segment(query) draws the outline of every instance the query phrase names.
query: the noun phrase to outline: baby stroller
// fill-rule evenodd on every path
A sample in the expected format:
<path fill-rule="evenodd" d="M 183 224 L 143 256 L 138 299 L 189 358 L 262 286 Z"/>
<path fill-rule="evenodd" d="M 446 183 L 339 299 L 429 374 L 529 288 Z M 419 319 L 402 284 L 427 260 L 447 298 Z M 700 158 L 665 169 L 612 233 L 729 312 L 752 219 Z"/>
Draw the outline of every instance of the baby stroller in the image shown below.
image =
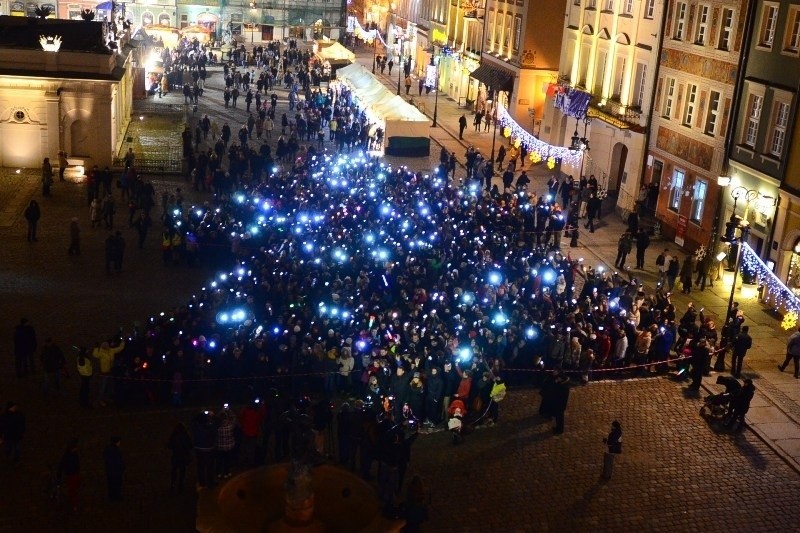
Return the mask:
<path fill-rule="evenodd" d="M 463 442 L 464 417 L 466 413 L 466 408 L 462 400 L 456 399 L 451 402 L 448 412 L 450 417 L 448 421 L 448 429 L 452 435 L 454 446 Z"/>
<path fill-rule="evenodd" d="M 728 411 L 730 402 L 734 395 L 742 387 L 737 379 L 730 376 L 719 376 L 716 381 L 717 384 L 722 384 L 725 388 L 725 392 L 717 394 L 712 394 L 706 397 L 700 411 L 700 415 L 704 417 L 709 417 L 715 419 L 720 419 L 724 418 Z"/>

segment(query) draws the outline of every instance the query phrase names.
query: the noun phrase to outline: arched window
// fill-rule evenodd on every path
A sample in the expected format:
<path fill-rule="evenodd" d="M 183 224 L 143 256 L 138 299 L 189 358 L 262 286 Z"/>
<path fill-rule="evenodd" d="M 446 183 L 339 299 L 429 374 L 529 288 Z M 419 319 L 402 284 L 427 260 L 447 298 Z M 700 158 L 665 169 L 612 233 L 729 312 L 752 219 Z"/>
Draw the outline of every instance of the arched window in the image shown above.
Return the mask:
<path fill-rule="evenodd" d="M 164 12 L 162 12 L 158 17 L 158 24 L 161 25 L 166 26 L 170 26 L 171 24 L 171 18 L 169 14 Z"/>
<path fill-rule="evenodd" d="M 142 13 L 141 18 L 141 22 L 143 26 L 149 26 L 154 24 L 154 17 L 152 13 L 148 11 L 146 11 Z"/>

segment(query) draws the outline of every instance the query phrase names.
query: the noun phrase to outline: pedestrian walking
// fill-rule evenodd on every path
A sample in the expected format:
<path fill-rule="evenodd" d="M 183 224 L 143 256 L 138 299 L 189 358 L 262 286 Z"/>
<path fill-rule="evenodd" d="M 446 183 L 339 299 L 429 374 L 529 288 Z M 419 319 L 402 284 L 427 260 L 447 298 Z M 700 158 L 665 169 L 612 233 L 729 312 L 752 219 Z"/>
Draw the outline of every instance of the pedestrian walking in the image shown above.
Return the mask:
<path fill-rule="evenodd" d="M 113 251 L 112 262 L 113 260 L 114 269 L 116 273 L 121 273 L 123 260 L 126 243 L 120 231 L 117 231 L 114 236 Z"/>
<path fill-rule="evenodd" d="M 480 128 L 483 116 L 483 112 L 482 111 L 478 111 L 475 115 L 474 122 L 474 128 L 476 132 L 480 132 Z"/>
<path fill-rule="evenodd" d="M 121 438 L 117 436 L 112 436 L 109 441 L 103 452 L 103 456 L 106 473 L 107 487 L 109 500 L 114 501 L 122 501 L 122 485 L 125 468 L 125 464 L 121 449 Z"/>
<path fill-rule="evenodd" d="M 785 361 L 780 365 L 778 365 L 778 369 L 782 372 L 786 369 L 790 361 L 794 361 L 794 375 L 795 379 L 800 379 L 800 329 L 799 329 L 789 337 L 787 343 L 787 351 Z"/>
<path fill-rule="evenodd" d="M 611 425 L 611 430 L 606 438 L 603 439 L 604 444 L 606 445 L 607 449 L 604 455 L 604 464 L 602 476 L 604 480 L 610 480 L 612 476 L 614 464 L 616 456 L 622 453 L 622 430 L 620 422 L 615 420 Z"/>
<path fill-rule="evenodd" d="M 91 378 L 93 374 L 93 364 L 89 356 L 87 347 L 80 347 L 78 350 L 78 354 L 76 364 L 78 373 L 80 380 L 79 403 L 80 407 L 85 408 L 91 407 L 89 400 Z"/>
<path fill-rule="evenodd" d="M 659 285 L 664 284 L 667 280 L 666 274 L 668 266 L 672 259 L 666 247 L 663 252 L 658 255 L 655 262 L 657 268 L 658 274 L 657 284 Z"/>
<path fill-rule="evenodd" d="M 66 169 L 68 165 L 67 154 L 65 151 L 58 151 L 59 171 L 59 181 L 64 182 L 65 180 L 64 176 Z"/>
<path fill-rule="evenodd" d="M 559 374 L 554 383 L 552 398 L 552 410 L 555 421 L 555 426 L 552 432 L 557 435 L 564 433 L 564 416 L 568 403 L 570 391 L 570 381 L 568 376 L 564 374 Z"/>
<path fill-rule="evenodd" d="M 394 62 L 393 58 L 389 60 L 387 64 L 388 68 L 388 75 L 390 76 L 392 75 L 392 71 L 394 64 Z M 382 72 L 383 74 L 383 69 Z"/>
<path fill-rule="evenodd" d="M 193 446 L 195 451 L 197 474 L 197 483 L 199 488 L 211 488 L 214 484 L 214 473 L 215 469 L 214 458 L 214 448 L 216 437 L 216 431 L 209 411 L 203 411 L 192 420 L 190 426 Z"/>
<path fill-rule="evenodd" d="M 80 229 L 77 217 L 72 217 L 69 228 L 70 240 L 68 251 L 68 255 L 80 255 Z"/>
<path fill-rule="evenodd" d="M 101 205 L 99 200 L 96 197 L 91 200 L 89 208 L 89 213 L 92 230 L 93 229 L 101 226 Z"/>
<path fill-rule="evenodd" d="M 411 77 L 408 75 L 406 75 L 405 80 L 405 85 L 406 95 L 409 95 L 412 83 Z"/>
<path fill-rule="evenodd" d="M 19 324 L 14 328 L 13 339 L 13 348 L 14 352 L 17 377 L 25 377 L 28 372 L 35 373 L 35 368 L 34 355 L 38 347 L 36 333 L 33 327 L 26 318 L 21 318 Z"/>
<path fill-rule="evenodd" d="M 457 161 L 456 157 L 455 152 L 452 152 L 449 159 L 448 166 L 448 174 L 452 173 L 452 177 L 453 181 L 455 179 L 456 165 Z"/>
<path fill-rule="evenodd" d="M 620 269 L 624 269 L 627 256 L 631 251 L 632 243 L 631 233 L 629 231 L 625 231 L 620 237 L 618 241 L 618 253 L 615 260 L 615 266 Z"/>
<path fill-rule="evenodd" d="M 115 202 L 110 192 L 109 191 L 104 198 L 101 204 L 101 212 L 106 229 L 113 229 L 113 219 L 115 212 Z"/>
<path fill-rule="evenodd" d="M 59 346 L 55 344 L 52 338 L 48 337 L 41 348 L 40 355 L 43 372 L 43 391 L 45 395 L 49 394 L 51 387 L 58 391 L 60 390 L 60 377 L 65 364 L 65 358 L 63 352 Z"/>
<path fill-rule="evenodd" d="M 685 259 L 680 270 L 680 278 L 682 286 L 682 291 L 685 295 L 691 293 L 694 270 L 694 256 L 689 255 Z"/>
<path fill-rule="evenodd" d="M 739 431 L 745 428 L 745 416 L 748 411 L 756 389 L 751 379 L 745 379 L 742 388 L 735 392 L 730 402 L 730 409 L 727 417 L 723 425 L 730 428 L 736 421 L 737 425 L 734 431 Z"/>
<path fill-rule="evenodd" d="M 732 352 L 731 373 L 735 378 L 740 378 L 743 360 L 747 352 L 752 346 L 752 339 L 749 335 L 749 326 L 742 326 L 741 330 L 732 341 Z M 721 359 L 721 370 L 724 371 L 724 359 Z"/>
<path fill-rule="evenodd" d="M 670 293 L 673 289 L 680 270 L 680 265 L 679 261 L 677 257 L 670 257 L 670 260 L 667 266 L 666 273 L 667 286 Z"/>
<path fill-rule="evenodd" d="M 52 166 L 48 157 L 45 157 L 43 161 L 41 178 L 42 188 L 42 194 L 45 198 L 50 196 L 50 189 L 53 182 L 53 171 Z"/>
<path fill-rule="evenodd" d="M 691 373 L 692 381 L 688 388 L 694 391 L 699 391 L 702 382 L 702 378 L 705 373 L 708 366 L 710 354 L 710 349 L 707 341 L 705 337 L 701 337 L 695 346 L 691 349 Z"/>
<path fill-rule="evenodd" d="M 12 463 L 18 463 L 21 453 L 21 445 L 26 429 L 26 420 L 24 415 L 17 404 L 13 401 L 8 401 L 5 412 L 0 419 L 0 441 L 3 445 L 7 456 Z"/>
<path fill-rule="evenodd" d="M 650 238 L 646 230 L 640 229 L 636 236 L 636 269 L 644 269 L 645 257 L 645 253 L 650 244 Z"/>
<path fill-rule="evenodd" d="M 191 457 L 192 442 L 188 431 L 184 424 L 180 423 L 176 423 L 171 433 L 166 447 L 171 451 L 171 461 L 170 490 L 174 491 L 183 492 L 186 469 Z"/>
<path fill-rule="evenodd" d="M 459 123 L 459 139 L 463 141 L 463 133 L 467 126 L 467 121 L 466 117 L 463 113 L 458 121 Z"/>
<path fill-rule="evenodd" d="M 710 253 L 706 252 L 704 256 L 697 262 L 696 271 L 697 276 L 694 284 L 700 286 L 701 293 L 703 292 L 707 283 L 713 288 L 713 284 L 709 279 L 709 273 L 713 264 L 713 258 Z"/>
<path fill-rule="evenodd" d="M 35 200 L 30 200 L 28 207 L 24 210 L 24 217 L 27 223 L 27 238 L 28 242 L 37 242 L 37 228 L 41 215 L 41 211 L 38 202 Z"/>
<path fill-rule="evenodd" d="M 63 455 L 60 460 L 56 474 L 58 479 L 64 481 L 71 509 L 75 513 L 78 509 L 78 505 L 79 493 L 81 481 L 80 456 L 78 450 L 79 440 L 76 438 L 70 440 Z"/>

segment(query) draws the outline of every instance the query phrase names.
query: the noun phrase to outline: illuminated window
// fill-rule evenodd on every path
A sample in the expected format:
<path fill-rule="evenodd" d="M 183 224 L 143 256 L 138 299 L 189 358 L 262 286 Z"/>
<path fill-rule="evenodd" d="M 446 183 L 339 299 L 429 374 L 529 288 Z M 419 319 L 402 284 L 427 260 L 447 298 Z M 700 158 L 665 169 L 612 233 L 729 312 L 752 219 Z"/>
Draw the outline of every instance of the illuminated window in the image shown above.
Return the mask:
<path fill-rule="evenodd" d="M 718 49 L 726 51 L 730 49 L 730 45 L 733 28 L 734 10 L 729 8 L 724 8 L 722 11 L 720 33 L 719 31 Z"/>
<path fill-rule="evenodd" d="M 697 92 L 697 86 L 692 84 L 687 84 L 686 101 L 684 113 L 683 124 L 689 127 L 693 127 L 694 116 L 696 108 Z"/>
<path fill-rule="evenodd" d="M 781 157 L 783 153 L 785 138 L 789 120 L 790 104 L 787 102 L 775 102 L 774 123 L 772 130 L 770 149 L 770 153 L 777 157 Z"/>
<path fill-rule="evenodd" d="M 685 172 L 679 169 L 674 169 L 672 183 L 670 193 L 669 208 L 674 211 L 679 211 L 680 207 L 685 177 Z"/>
<path fill-rule="evenodd" d="M 690 217 L 692 221 L 699 224 L 701 222 L 708 189 L 708 184 L 706 181 L 698 179 L 695 184 Z"/>
<path fill-rule="evenodd" d="M 762 95 L 751 94 L 748 106 L 747 119 L 745 130 L 743 143 L 748 146 L 754 148 L 756 144 L 759 124 L 764 99 Z"/>
<path fill-rule="evenodd" d="M 704 132 L 708 135 L 713 136 L 715 135 L 719 116 L 719 111 L 721 96 L 720 92 L 711 91 L 709 98 L 709 103 L 707 111 Z"/>
<path fill-rule="evenodd" d="M 710 15 L 710 7 L 707 5 L 700 5 L 698 8 L 698 12 L 697 25 L 695 35 L 695 44 L 701 45 L 705 44 L 707 35 Z"/>
<path fill-rule="evenodd" d="M 787 19 L 787 29 L 785 33 L 784 51 L 797 55 L 800 50 L 800 6 L 790 6 L 789 13 Z"/>
<path fill-rule="evenodd" d="M 683 2 L 678 2 L 676 6 L 675 17 L 675 26 L 673 36 L 674 40 L 683 40 L 684 36 L 686 17 L 687 8 L 687 4 Z"/>
<path fill-rule="evenodd" d="M 665 118 L 672 118 L 672 113 L 674 101 L 675 94 L 675 90 L 676 82 L 674 78 L 666 78 L 664 86 L 664 100 L 662 112 L 662 116 Z"/>
<path fill-rule="evenodd" d="M 759 46 L 764 47 L 771 48 L 773 43 L 777 24 L 778 10 L 778 4 L 764 4 L 761 19 L 758 44 Z"/>

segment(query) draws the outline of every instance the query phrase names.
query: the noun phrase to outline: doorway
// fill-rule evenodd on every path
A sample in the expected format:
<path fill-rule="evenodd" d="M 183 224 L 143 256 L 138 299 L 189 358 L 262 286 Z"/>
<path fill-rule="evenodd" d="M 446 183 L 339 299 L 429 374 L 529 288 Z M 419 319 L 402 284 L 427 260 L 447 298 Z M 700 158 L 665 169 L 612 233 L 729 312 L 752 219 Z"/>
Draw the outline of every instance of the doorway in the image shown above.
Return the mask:
<path fill-rule="evenodd" d="M 84 156 L 88 154 L 86 147 L 88 144 L 88 128 L 86 122 L 83 120 L 75 120 L 70 127 L 70 147 L 69 154 L 77 156 Z"/>
<path fill-rule="evenodd" d="M 623 143 L 616 143 L 612 150 L 611 167 L 609 176 L 608 191 L 609 193 L 619 191 L 625 171 L 625 166 L 628 153 L 628 149 Z"/>

